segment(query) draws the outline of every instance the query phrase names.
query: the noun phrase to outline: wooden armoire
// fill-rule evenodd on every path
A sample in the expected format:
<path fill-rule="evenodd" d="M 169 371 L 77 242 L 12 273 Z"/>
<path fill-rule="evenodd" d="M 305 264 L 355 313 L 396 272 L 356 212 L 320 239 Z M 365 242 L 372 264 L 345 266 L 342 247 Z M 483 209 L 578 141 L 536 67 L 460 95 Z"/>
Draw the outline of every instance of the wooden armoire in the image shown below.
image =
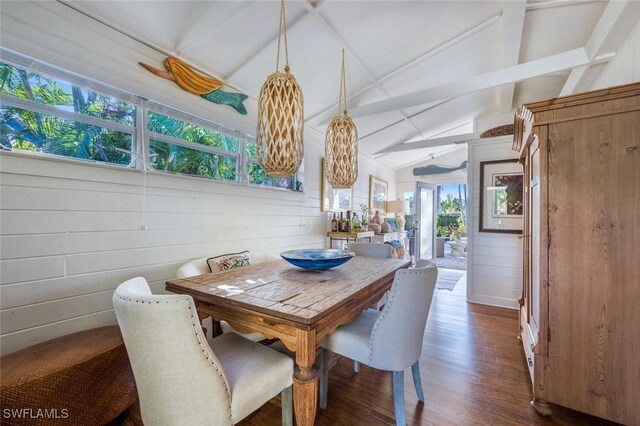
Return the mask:
<path fill-rule="evenodd" d="M 524 190 L 525 206 L 523 240 L 524 272 L 520 314 L 521 337 L 533 385 L 533 406 L 541 414 L 552 414 L 548 402 L 628 425 L 640 425 L 640 82 L 607 89 L 528 104 L 516 112 L 514 144 L 524 168 Z"/>

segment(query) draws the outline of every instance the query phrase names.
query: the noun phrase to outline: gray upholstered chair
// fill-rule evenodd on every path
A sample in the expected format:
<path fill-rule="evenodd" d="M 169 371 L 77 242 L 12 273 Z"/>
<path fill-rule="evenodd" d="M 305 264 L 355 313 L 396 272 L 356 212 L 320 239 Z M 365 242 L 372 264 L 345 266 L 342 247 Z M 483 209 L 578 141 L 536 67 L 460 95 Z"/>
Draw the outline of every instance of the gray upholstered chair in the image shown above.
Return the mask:
<path fill-rule="evenodd" d="M 389 244 L 377 243 L 355 242 L 353 243 L 349 243 L 345 246 L 345 250 L 353 252 L 357 255 L 379 258 L 392 258 L 392 248 Z"/>
<path fill-rule="evenodd" d="M 176 274 L 177 278 L 186 278 L 199 275 L 206 274 L 211 272 L 207 263 L 207 257 L 204 257 L 187 262 L 178 269 Z M 220 321 L 220 325 L 223 333 L 233 332 L 237 333 L 250 340 L 257 342 L 266 339 L 264 335 L 258 332 L 246 333 L 240 333 L 234 329 L 225 321 Z M 268 254 L 251 254 L 252 263 L 255 264 L 281 259 L 277 256 Z"/>
<path fill-rule="evenodd" d="M 349 243 L 345 246 L 345 250 L 354 252 L 358 256 L 362 256 L 378 258 L 392 258 L 392 248 L 390 244 L 359 242 L 352 242 L 354 243 Z M 388 298 L 388 292 L 377 302 L 369 308 L 380 311 L 387 302 Z M 354 360 L 354 371 L 359 372 L 360 368 L 358 360 Z"/>
<path fill-rule="evenodd" d="M 144 425 L 232 425 L 240 421 L 279 393 L 282 397 L 282 425 L 292 425 L 292 391 L 293 361 L 288 357 L 233 333 L 224 334 L 208 342 L 203 334 L 192 297 L 185 295 L 153 295 L 145 279 L 138 277 L 121 284 L 114 293 L 113 303 L 136 382 Z"/>
<path fill-rule="evenodd" d="M 371 309 L 365 311 L 351 323 L 339 327 L 335 332 L 324 339 L 320 356 L 320 407 L 324 409 L 327 403 L 328 377 L 327 350 L 375 368 L 393 372 L 393 385 L 396 425 L 406 425 L 404 406 L 404 369 L 411 367 L 418 400 L 424 401 L 419 372 L 419 360 L 421 353 L 424 332 L 438 274 L 437 267 L 430 262 L 423 267 L 397 271 L 390 292 L 389 299 L 382 312 Z"/>

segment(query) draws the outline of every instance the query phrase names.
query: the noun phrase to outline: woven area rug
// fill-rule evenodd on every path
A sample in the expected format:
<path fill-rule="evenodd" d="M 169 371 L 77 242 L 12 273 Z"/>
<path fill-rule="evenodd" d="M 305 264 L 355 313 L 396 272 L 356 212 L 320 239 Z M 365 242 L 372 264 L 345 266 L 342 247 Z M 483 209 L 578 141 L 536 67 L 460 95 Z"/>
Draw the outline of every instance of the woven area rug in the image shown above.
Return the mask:
<path fill-rule="evenodd" d="M 436 284 L 436 288 L 439 289 L 453 290 L 455 286 L 461 278 L 465 275 L 466 271 L 455 270 L 443 268 L 438 268 L 438 278 Z"/>
<path fill-rule="evenodd" d="M 440 268 L 454 269 L 466 271 L 467 265 L 467 257 L 453 257 L 448 255 L 443 258 L 436 258 L 436 265 Z"/>

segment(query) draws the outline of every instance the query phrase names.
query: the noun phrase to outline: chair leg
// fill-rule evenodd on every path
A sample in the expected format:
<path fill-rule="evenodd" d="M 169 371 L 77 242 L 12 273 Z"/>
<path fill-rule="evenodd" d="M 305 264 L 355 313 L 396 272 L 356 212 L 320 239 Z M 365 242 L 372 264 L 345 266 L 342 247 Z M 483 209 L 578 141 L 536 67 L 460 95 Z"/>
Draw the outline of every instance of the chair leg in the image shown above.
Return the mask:
<path fill-rule="evenodd" d="M 419 401 L 424 402 L 424 396 L 422 388 L 419 367 L 419 361 L 417 361 L 411 366 L 414 384 L 418 398 Z"/>
<path fill-rule="evenodd" d="M 393 371 L 393 385 L 394 403 L 396 422 L 396 426 L 406 426 L 405 406 L 404 401 L 404 371 Z"/>
<path fill-rule="evenodd" d="M 355 373 L 359 373 L 360 371 L 360 364 L 359 362 L 354 360 L 354 371 Z"/>
<path fill-rule="evenodd" d="M 320 408 L 324 410 L 327 405 L 328 381 L 328 354 L 326 349 L 321 348 L 320 355 L 320 372 L 319 395 L 319 404 Z"/>
<path fill-rule="evenodd" d="M 282 417 L 282 426 L 293 426 L 293 407 L 292 394 L 293 396 L 292 385 L 282 390 L 281 395 Z"/>

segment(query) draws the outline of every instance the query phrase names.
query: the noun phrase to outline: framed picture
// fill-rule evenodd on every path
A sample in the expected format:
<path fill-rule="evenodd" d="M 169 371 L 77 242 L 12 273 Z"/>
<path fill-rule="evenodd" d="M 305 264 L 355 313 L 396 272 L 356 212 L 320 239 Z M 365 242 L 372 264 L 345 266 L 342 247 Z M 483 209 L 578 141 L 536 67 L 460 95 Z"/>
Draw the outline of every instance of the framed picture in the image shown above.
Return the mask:
<path fill-rule="evenodd" d="M 373 212 L 378 211 L 382 214 L 386 213 L 386 203 L 388 199 L 388 182 L 384 180 L 378 178 L 370 174 L 369 197 L 369 205 Z"/>
<path fill-rule="evenodd" d="M 334 189 L 328 182 L 325 175 L 325 161 L 323 157 L 321 161 L 321 211 L 331 212 L 335 212 L 351 210 L 353 211 L 353 200 L 354 198 L 353 187 L 348 189 Z"/>
<path fill-rule="evenodd" d="M 511 160 L 485 161 L 480 163 L 480 197 L 479 232 L 509 233 L 521 234 L 523 226 L 523 172 L 522 165 L 515 159 Z"/>
<path fill-rule="evenodd" d="M 396 232 L 400 231 L 399 226 L 397 222 L 396 218 L 391 218 L 385 217 L 384 220 L 390 225 L 390 229 L 392 232 Z"/>

